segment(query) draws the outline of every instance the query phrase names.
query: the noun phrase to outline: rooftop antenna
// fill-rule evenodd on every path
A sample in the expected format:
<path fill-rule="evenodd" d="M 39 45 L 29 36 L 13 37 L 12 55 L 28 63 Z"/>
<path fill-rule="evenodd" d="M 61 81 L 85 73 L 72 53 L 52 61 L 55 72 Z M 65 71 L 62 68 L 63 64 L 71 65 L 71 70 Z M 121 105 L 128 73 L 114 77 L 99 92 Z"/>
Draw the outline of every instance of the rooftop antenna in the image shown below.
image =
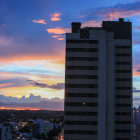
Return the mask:
<path fill-rule="evenodd" d="M 109 15 L 105 16 L 108 18 L 106 19 L 110 21 L 110 16 Z"/>

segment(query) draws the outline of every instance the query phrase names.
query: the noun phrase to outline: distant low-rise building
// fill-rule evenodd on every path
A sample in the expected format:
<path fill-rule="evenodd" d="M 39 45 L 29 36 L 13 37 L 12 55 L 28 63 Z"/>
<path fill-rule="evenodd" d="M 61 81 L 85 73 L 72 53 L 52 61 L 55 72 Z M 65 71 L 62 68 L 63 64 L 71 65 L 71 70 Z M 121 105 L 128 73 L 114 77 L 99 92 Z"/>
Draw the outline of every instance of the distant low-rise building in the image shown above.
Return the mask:
<path fill-rule="evenodd" d="M 37 124 L 39 128 L 38 129 L 39 132 L 38 132 L 41 136 L 41 134 L 45 133 L 45 120 L 39 119 L 37 119 L 33 122 L 35 123 L 33 124 L 37 126 Z"/>
<path fill-rule="evenodd" d="M 5 124 L 0 124 L 0 140 L 12 140 L 12 136 L 10 126 L 4 125 Z"/>
<path fill-rule="evenodd" d="M 137 108 L 133 108 L 133 140 L 140 140 L 140 106 Z"/>
<path fill-rule="evenodd" d="M 46 121 L 46 133 L 50 132 L 49 131 L 54 129 L 54 123 L 48 121 L 47 123 Z"/>

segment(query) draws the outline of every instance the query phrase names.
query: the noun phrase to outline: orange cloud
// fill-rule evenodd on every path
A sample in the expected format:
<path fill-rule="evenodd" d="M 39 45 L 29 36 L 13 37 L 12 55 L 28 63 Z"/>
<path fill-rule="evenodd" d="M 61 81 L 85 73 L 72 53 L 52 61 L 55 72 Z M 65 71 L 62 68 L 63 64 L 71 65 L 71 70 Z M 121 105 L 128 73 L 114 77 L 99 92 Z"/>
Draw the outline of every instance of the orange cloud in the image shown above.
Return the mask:
<path fill-rule="evenodd" d="M 51 21 L 57 21 L 61 20 L 60 16 L 63 14 L 60 13 L 55 13 L 51 15 Z"/>
<path fill-rule="evenodd" d="M 2 88 L 6 86 L 10 86 L 12 85 L 7 83 L 5 84 L 0 84 L 0 88 Z"/>
<path fill-rule="evenodd" d="M 133 77 L 140 76 L 140 72 L 138 71 L 138 67 L 140 66 L 137 66 L 133 68 Z"/>
<path fill-rule="evenodd" d="M 57 27 L 55 28 L 46 29 L 47 32 L 51 34 L 62 35 L 60 34 L 65 34 L 65 33 L 70 31 L 71 30 L 67 28 Z"/>
<path fill-rule="evenodd" d="M 51 37 L 55 38 L 59 37 L 59 35 L 54 35 Z"/>
<path fill-rule="evenodd" d="M 63 52 L 58 51 L 57 55 L 55 54 L 49 54 L 51 55 L 47 54 L 49 55 L 45 54 L 47 55 L 43 54 L 37 54 L 39 55 L 35 54 L 30 54 L 24 55 L 26 54 L 21 54 L 14 56 L 2 57 L 0 56 L 1 63 L 5 64 L 3 63 L 8 63 L 14 61 L 30 60 L 42 60 L 49 61 L 53 63 L 62 64 L 64 64 L 65 60 L 64 62 L 64 51 L 60 50 Z"/>
<path fill-rule="evenodd" d="M 52 34 L 63 34 L 69 31 L 70 30 L 65 28 L 59 27 L 54 28 L 46 29 L 46 31 Z"/>
<path fill-rule="evenodd" d="M 54 38 L 61 37 L 59 38 L 63 37 L 62 38 L 65 36 L 61 35 L 55 35 L 51 36 Z"/>
<path fill-rule="evenodd" d="M 62 35 L 52 35 L 53 38 L 57 38 L 57 40 L 64 40 L 64 36 Z"/>
<path fill-rule="evenodd" d="M 59 38 L 56 40 L 64 40 L 64 38 Z"/>
<path fill-rule="evenodd" d="M 38 20 L 32 20 L 32 22 L 42 24 L 47 24 L 46 21 L 47 20 L 40 19 Z"/>
<path fill-rule="evenodd" d="M 101 22 L 93 21 L 86 21 L 82 23 L 82 27 L 100 27 L 101 26 Z"/>
<path fill-rule="evenodd" d="M 57 111 L 64 111 L 64 109 L 57 109 L 53 108 L 49 109 L 45 108 L 47 109 L 41 108 L 33 107 L 35 108 L 31 107 L 20 107 L 20 109 L 17 105 L 17 107 L 10 107 L 0 106 L 0 110 L 28 110 L 33 111 L 46 110 L 50 110 L 54 111 L 52 110 Z"/>
<path fill-rule="evenodd" d="M 16 107 L 11 108 L 13 107 L 8 107 L 0 106 L 0 110 L 30 110 L 37 111 L 42 109 L 33 108 L 23 107 L 20 108 Z"/>

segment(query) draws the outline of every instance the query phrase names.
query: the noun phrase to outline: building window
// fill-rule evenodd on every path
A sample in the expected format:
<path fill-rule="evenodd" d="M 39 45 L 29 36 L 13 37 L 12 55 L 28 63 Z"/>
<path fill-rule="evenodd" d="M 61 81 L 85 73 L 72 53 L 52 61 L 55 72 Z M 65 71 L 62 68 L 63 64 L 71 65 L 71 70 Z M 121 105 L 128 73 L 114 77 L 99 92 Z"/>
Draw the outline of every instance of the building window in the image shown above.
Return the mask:
<path fill-rule="evenodd" d="M 115 140 L 132 140 L 132 139 L 129 138 L 116 138 Z M 134 140 L 134 139 L 133 140 Z"/>
<path fill-rule="evenodd" d="M 131 112 L 116 112 L 116 115 L 124 115 L 126 116 L 129 115 L 127 116 L 131 115 Z"/>
<path fill-rule="evenodd" d="M 69 97 L 98 97 L 98 94 L 96 93 L 66 93 L 66 96 Z"/>
<path fill-rule="evenodd" d="M 125 130 L 121 129 L 123 130 L 119 129 L 116 129 L 115 132 L 118 133 L 131 133 L 131 130 L 129 130 L 123 129 Z"/>
<path fill-rule="evenodd" d="M 67 57 L 67 59 L 66 57 L 67 61 L 98 61 L 98 57 Z"/>
<path fill-rule="evenodd" d="M 66 86 L 65 84 L 66 88 L 98 88 L 98 85 L 96 84 L 66 84 Z"/>
<path fill-rule="evenodd" d="M 64 123 L 68 125 L 97 125 L 97 121 L 65 121 Z"/>
<path fill-rule="evenodd" d="M 94 44 L 98 44 L 98 40 L 66 40 L 66 43 L 85 43 Z"/>
<path fill-rule="evenodd" d="M 116 95 L 116 98 L 131 98 L 131 95 Z"/>
<path fill-rule="evenodd" d="M 66 69 L 69 70 L 98 70 L 98 67 L 96 66 L 66 66 Z"/>
<path fill-rule="evenodd" d="M 116 73 L 131 73 L 131 70 L 116 70 Z"/>
<path fill-rule="evenodd" d="M 123 56 L 124 57 L 131 56 L 131 54 L 123 53 L 117 53 L 116 56 Z"/>
<path fill-rule="evenodd" d="M 131 107 L 131 104 L 116 104 L 116 107 Z"/>
<path fill-rule="evenodd" d="M 79 107 L 84 106 L 97 106 L 99 104 L 97 103 L 88 103 L 90 102 L 83 104 L 83 102 L 65 102 L 65 106 L 81 106 Z"/>
<path fill-rule="evenodd" d="M 78 112 L 70 111 L 65 111 L 65 115 L 69 115 L 72 116 L 70 115 L 75 116 L 80 116 L 78 115 L 83 116 L 97 116 L 99 114 L 96 112 L 80 112 L 76 111 Z"/>
<path fill-rule="evenodd" d="M 116 62 L 116 65 L 130 65 L 132 63 L 130 62 Z"/>
<path fill-rule="evenodd" d="M 66 75 L 66 78 L 71 79 L 98 79 L 98 75 L 72 75 L 68 74 L 70 75 Z"/>
<path fill-rule="evenodd" d="M 67 134 L 78 134 L 83 135 L 81 134 L 86 135 L 84 134 L 90 135 L 97 134 L 97 131 L 93 131 L 83 130 L 65 130 L 64 133 Z"/>
<path fill-rule="evenodd" d="M 130 49 L 132 47 L 130 46 L 116 46 L 117 49 Z"/>
<path fill-rule="evenodd" d="M 133 79 L 129 78 L 116 78 L 116 81 L 131 81 Z"/>
<path fill-rule="evenodd" d="M 131 90 L 133 88 L 129 87 L 116 87 L 116 90 Z"/>
<path fill-rule="evenodd" d="M 98 52 L 98 48 L 66 48 L 66 51 L 69 52 Z"/>

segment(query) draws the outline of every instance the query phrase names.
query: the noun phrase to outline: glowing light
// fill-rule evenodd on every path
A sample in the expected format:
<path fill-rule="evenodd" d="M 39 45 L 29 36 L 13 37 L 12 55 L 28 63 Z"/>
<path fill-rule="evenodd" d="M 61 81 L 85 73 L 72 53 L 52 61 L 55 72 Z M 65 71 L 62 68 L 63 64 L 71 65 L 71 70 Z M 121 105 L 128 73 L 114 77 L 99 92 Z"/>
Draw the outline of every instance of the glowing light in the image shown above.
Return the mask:
<path fill-rule="evenodd" d="M 2 106 L 1 108 L 0 106 L 0 110 L 32 110 L 37 111 L 42 109 L 32 108 L 18 108 L 6 107 Z"/>

